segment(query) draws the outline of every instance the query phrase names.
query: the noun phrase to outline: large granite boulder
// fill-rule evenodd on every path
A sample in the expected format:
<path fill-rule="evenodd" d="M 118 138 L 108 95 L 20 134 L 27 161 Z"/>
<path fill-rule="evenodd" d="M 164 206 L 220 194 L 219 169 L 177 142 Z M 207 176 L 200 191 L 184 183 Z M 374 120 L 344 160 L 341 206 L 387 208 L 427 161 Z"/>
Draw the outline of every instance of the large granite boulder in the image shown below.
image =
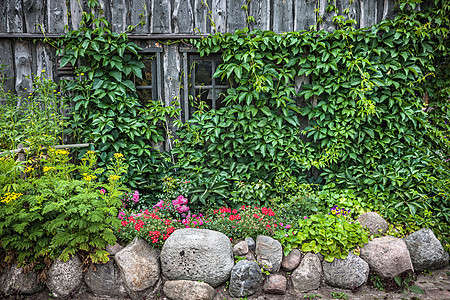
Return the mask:
<path fill-rule="evenodd" d="M 71 257 L 68 261 L 64 262 L 60 260 L 55 260 L 48 272 L 48 276 L 46 284 L 48 288 L 52 293 L 54 297 L 59 298 L 65 298 L 69 297 L 71 293 L 77 292 L 82 285 L 83 281 L 82 265 L 80 260 L 76 255 Z"/>
<path fill-rule="evenodd" d="M 281 266 L 283 270 L 287 271 L 291 271 L 298 267 L 299 263 L 300 265 L 301 257 L 302 257 L 301 252 L 297 249 L 292 249 L 287 256 L 283 257 Z"/>
<path fill-rule="evenodd" d="M 368 212 L 358 216 L 360 217 L 356 220 L 360 223 L 363 228 L 365 228 L 369 229 L 371 235 L 378 235 L 386 233 L 388 229 L 388 224 L 381 216 L 374 212 Z"/>
<path fill-rule="evenodd" d="M 397 238 L 390 236 L 383 236 L 385 237 L 376 238 L 371 241 L 361 249 L 360 257 L 368 263 L 371 270 L 383 278 L 392 278 L 406 272 L 412 272 L 414 271 L 409 252 L 405 243 L 402 239 Z"/>
<path fill-rule="evenodd" d="M 335 259 L 331 262 L 324 261 L 322 264 L 325 282 L 330 285 L 335 287 L 347 289 L 354 289 L 362 285 L 367 281 L 369 273 L 369 266 L 364 260 L 357 256 L 352 253 L 348 253 L 350 254 L 344 259 Z"/>
<path fill-rule="evenodd" d="M 17 264 L 7 269 L 0 277 L 0 291 L 4 293 L 7 296 L 17 292 L 23 294 L 32 294 L 40 291 L 44 289 L 45 285 L 39 282 L 37 274 L 34 272 L 28 272 L 26 275 L 21 268 L 17 268 Z"/>
<path fill-rule="evenodd" d="M 446 267 L 449 263 L 449 254 L 444 249 L 442 245 L 431 230 L 427 228 L 423 228 L 411 234 L 407 237 L 404 240 L 409 251 L 410 255 L 415 271 L 432 270 Z"/>
<path fill-rule="evenodd" d="M 160 266 L 157 252 L 145 241 L 136 237 L 130 244 L 115 254 L 114 258 L 119 268 L 122 279 L 127 293 L 134 299 L 140 299 L 153 289 L 160 278 Z"/>
<path fill-rule="evenodd" d="M 169 280 L 183 280 L 202 281 L 207 283 L 213 287 L 219 286 L 227 281 L 234 264 L 233 252 L 231 243 L 227 236 L 220 232 L 204 229 L 199 229 L 190 228 L 177 230 L 167 239 L 163 246 L 160 258 L 161 258 L 162 272 Z"/>
<path fill-rule="evenodd" d="M 241 260 L 234 266 L 231 272 L 231 277 L 229 287 L 229 292 L 231 296 L 237 298 L 249 296 L 256 292 L 263 282 L 262 272 L 257 262 L 245 260 Z"/>
<path fill-rule="evenodd" d="M 282 247 L 279 241 L 267 236 L 259 235 L 256 240 L 256 248 L 255 252 L 257 257 L 257 262 L 266 270 L 272 273 L 278 272 L 280 268 L 283 256 Z"/>
<path fill-rule="evenodd" d="M 171 299 L 176 300 L 212 300 L 216 293 L 215 289 L 206 283 L 197 281 L 181 280 L 177 280 L 173 281 L 166 281 L 163 289 L 165 296 Z"/>
<path fill-rule="evenodd" d="M 320 260 L 317 255 L 309 252 L 303 258 L 300 264 L 294 271 L 291 276 L 292 281 L 294 289 L 303 292 L 308 292 L 319 288 L 322 274 L 322 268 Z"/>
<path fill-rule="evenodd" d="M 127 293 L 122 281 L 119 270 L 115 265 L 113 260 L 111 260 L 105 264 L 101 265 L 96 265 L 95 270 L 89 269 L 85 274 L 84 279 L 87 286 L 92 293 L 99 296 L 124 297 L 128 294 Z"/>

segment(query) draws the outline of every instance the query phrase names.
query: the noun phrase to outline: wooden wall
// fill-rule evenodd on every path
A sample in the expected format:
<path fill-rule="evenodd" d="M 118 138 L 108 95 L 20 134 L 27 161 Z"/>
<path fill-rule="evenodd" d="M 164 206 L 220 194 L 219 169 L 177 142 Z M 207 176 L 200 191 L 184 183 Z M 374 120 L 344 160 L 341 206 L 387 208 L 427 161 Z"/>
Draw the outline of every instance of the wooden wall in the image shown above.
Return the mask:
<path fill-rule="evenodd" d="M 70 29 L 78 28 L 83 8 L 88 9 L 84 0 L 0 0 L 0 62 L 7 66 L 4 72 L 7 78 L 6 89 L 13 90 L 20 94 L 31 89 L 31 74 L 39 74 L 45 69 L 46 76 L 59 80 L 56 75 L 57 60 L 55 56 L 55 49 L 43 43 L 39 39 L 17 38 L 29 34 L 63 34 L 65 25 Z M 151 35 L 152 43 L 156 42 L 154 35 L 195 34 L 208 34 L 216 30 L 220 32 L 231 32 L 246 26 L 247 13 L 241 8 L 248 0 L 99 0 L 101 8 L 97 12 L 110 22 L 114 31 L 122 32 L 131 24 L 136 25 L 144 15 L 145 24 L 135 29 L 131 35 Z M 331 19 L 335 13 L 326 13 L 327 0 L 249 0 L 248 14 L 255 18 L 255 22 L 249 25 L 251 29 L 258 28 L 280 32 L 303 30 L 316 23 L 316 7 L 324 21 L 319 27 L 329 31 L 335 29 Z M 350 0 L 337 0 L 336 5 L 340 11 L 349 8 L 349 16 L 359 21 L 357 27 L 366 27 L 393 16 L 394 8 L 394 0 L 354 0 L 350 5 Z M 165 103 L 170 103 L 172 98 L 179 95 L 180 79 L 182 60 L 176 44 L 163 46 L 161 57 L 164 73 L 163 84 Z M 151 42 L 139 41 L 146 44 Z"/>

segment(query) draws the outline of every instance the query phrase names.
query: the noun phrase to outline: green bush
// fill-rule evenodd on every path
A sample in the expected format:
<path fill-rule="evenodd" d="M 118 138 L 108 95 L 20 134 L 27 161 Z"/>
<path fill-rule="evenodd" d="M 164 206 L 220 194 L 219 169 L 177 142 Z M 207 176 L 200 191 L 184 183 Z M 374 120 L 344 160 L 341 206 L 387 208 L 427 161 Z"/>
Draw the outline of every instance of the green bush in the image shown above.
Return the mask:
<path fill-rule="evenodd" d="M 350 251 L 356 250 L 357 247 L 361 247 L 368 242 L 368 238 L 367 233 L 358 222 L 351 222 L 343 216 L 337 216 L 333 214 L 317 214 L 298 221 L 298 225 L 288 230 L 277 231 L 276 238 L 282 243 L 285 256 L 294 248 L 299 248 L 304 252 L 310 252 L 321 253 L 326 261 L 332 262 L 336 258 L 345 259 Z"/>
<path fill-rule="evenodd" d="M 18 184 L 15 192 L 4 193 L 0 201 L 0 246 L 8 255 L 7 259 L 11 262 L 18 262 L 22 265 L 30 263 L 34 264 L 47 258 L 67 260 L 70 256 L 79 251 L 85 251 L 92 262 L 108 262 L 108 254 L 104 249 L 109 244 L 115 244 L 116 240 L 112 230 L 119 227 L 120 223 L 117 217 L 121 203 L 120 198 L 122 187 L 120 178 L 126 171 L 122 154 L 116 154 L 113 162 L 105 172 L 109 180 L 106 184 L 98 183 L 96 179 L 105 170 L 96 168 L 96 156 L 94 152 L 90 151 L 84 156 L 80 165 L 69 164 L 69 153 L 65 150 L 55 150 L 51 148 L 44 159 L 27 167 L 25 179 L 16 179 Z M 0 159 L 0 165 L 9 164 L 8 159 Z M 12 176 L 3 172 L 2 176 Z"/>

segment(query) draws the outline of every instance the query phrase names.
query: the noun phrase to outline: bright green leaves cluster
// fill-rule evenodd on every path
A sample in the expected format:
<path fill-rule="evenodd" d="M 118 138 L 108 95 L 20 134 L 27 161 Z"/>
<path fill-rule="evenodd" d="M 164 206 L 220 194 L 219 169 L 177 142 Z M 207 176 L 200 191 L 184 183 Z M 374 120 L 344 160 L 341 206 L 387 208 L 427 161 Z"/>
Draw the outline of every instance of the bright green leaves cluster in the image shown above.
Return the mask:
<path fill-rule="evenodd" d="M 234 179 L 242 178 L 254 182 L 261 178 L 270 183 L 277 177 L 300 177 L 314 167 L 320 169 L 329 189 L 351 188 L 363 199 L 390 217 L 398 219 L 432 210 L 435 223 L 444 224 L 450 218 L 448 201 L 449 189 L 448 164 L 444 160 L 449 157 L 448 131 L 450 122 L 448 85 L 449 79 L 447 51 L 450 47 L 447 29 L 438 23 L 450 24 L 437 7 L 418 12 L 412 11 L 368 28 L 357 30 L 350 28 L 329 33 L 324 31 L 277 33 L 257 30 L 250 32 L 246 29 L 224 34 L 217 33 L 204 39 L 192 41 L 202 55 L 221 53 L 223 61 L 214 76 L 229 80 L 231 85 L 224 100 L 226 107 L 205 113 L 199 112 L 180 133 L 181 140 L 177 154 L 183 167 L 190 167 L 198 173 L 226 172 Z M 427 104 L 440 112 L 438 118 L 427 110 Z M 438 230 L 445 233 L 443 224 Z"/>
<path fill-rule="evenodd" d="M 333 215 L 320 214 L 316 214 L 305 220 L 299 220 L 299 224 L 298 228 L 278 232 L 277 238 L 282 243 L 285 256 L 294 248 L 299 248 L 304 252 L 308 252 L 321 253 L 326 261 L 331 262 L 336 258 L 345 259 L 351 250 L 365 245 L 368 241 L 367 233 L 358 222 L 350 222 L 346 219 L 342 217 L 337 217 Z"/>
<path fill-rule="evenodd" d="M 160 103 L 156 101 L 151 101 L 145 106 L 140 102 L 137 96 L 133 78 L 142 78 L 142 70 L 144 66 L 138 54 L 140 48 L 129 40 L 125 32 L 120 34 L 111 31 L 109 24 L 104 18 L 95 19 L 94 14 L 83 12 L 83 21 L 79 29 L 68 33 L 58 41 L 59 54 L 62 54 L 61 67 L 69 63 L 80 66 L 76 68 L 76 79 L 64 81 L 64 88 L 73 95 L 72 101 L 74 105 L 71 116 L 72 134 L 81 141 L 94 143 L 101 152 L 99 165 L 103 165 L 117 152 L 123 153 L 129 162 L 134 172 L 129 173 L 129 183 L 133 186 L 150 184 L 152 174 L 156 173 L 156 166 L 150 163 L 147 157 L 159 157 L 158 152 L 152 148 L 151 144 L 163 141 L 163 129 L 156 124 L 161 123 L 161 118 L 165 121 L 161 114 Z"/>

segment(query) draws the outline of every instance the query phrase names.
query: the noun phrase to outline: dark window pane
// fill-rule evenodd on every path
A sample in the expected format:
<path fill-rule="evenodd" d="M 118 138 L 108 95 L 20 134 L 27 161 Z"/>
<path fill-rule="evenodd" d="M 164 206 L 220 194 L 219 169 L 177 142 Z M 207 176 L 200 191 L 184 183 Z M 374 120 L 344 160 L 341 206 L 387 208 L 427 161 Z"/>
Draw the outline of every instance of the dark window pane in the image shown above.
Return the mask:
<path fill-rule="evenodd" d="M 142 80 L 138 78 L 136 78 L 136 85 L 139 86 L 151 86 L 152 84 L 152 66 L 153 60 L 147 59 L 145 59 L 141 62 L 143 62 L 145 67 L 142 70 Z"/>
<path fill-rule="evenodd" d="M 210 61 L 202 61 L 199 60 L 195 61 L 195 84 L 196 86 L 207 85 L 211 85 L 212 83 L 212 62 Z"/>
<path fill-rule="evenodd" d="M 142 104 L 144 104 L 144 105 L 148 103 L 148 101 L 152 99 L 152 89 L 137 89 L 137 91 L 139 98 L 140 99 Z"/>

